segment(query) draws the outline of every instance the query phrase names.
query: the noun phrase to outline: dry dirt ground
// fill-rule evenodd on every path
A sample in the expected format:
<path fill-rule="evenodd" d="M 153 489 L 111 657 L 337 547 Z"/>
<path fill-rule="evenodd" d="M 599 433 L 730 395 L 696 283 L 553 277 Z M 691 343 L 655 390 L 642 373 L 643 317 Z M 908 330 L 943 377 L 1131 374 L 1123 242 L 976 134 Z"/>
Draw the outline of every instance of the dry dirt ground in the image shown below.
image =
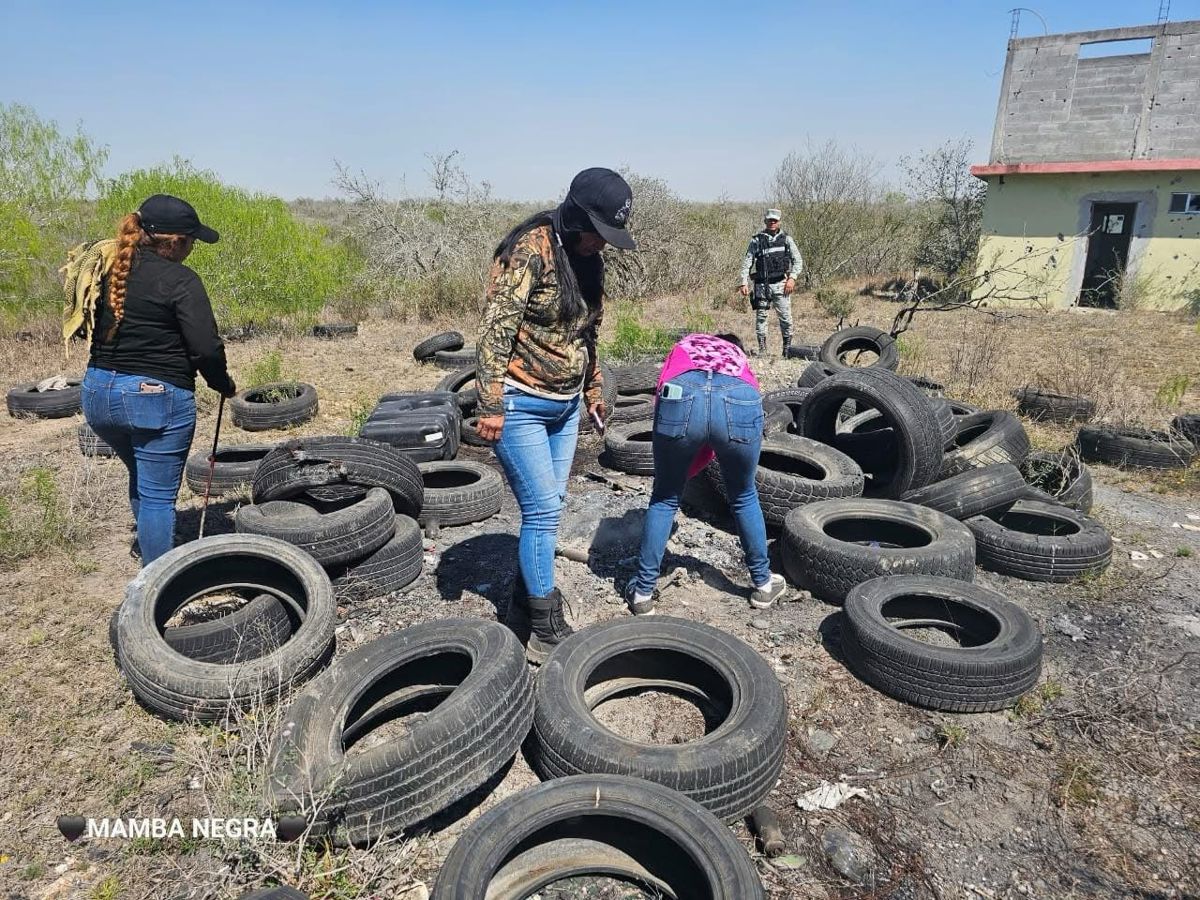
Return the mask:
<path fill-rule="evenodd" d="M 1100 578 L 1063 586 L 1036 585 L 979 572 L 976 579 L 1026 607 L 1046 634 L 1042 685 L 1006 714 L 948 715 L 919 710 L 889 699 L 859 681 L 841 661 L 838 609 L 796 594 L 771 612 L 754 612 L 746 603 L 747 580 L 730 523 L 690 510 L 681 514 L 664 568 L 662 613 L 712 622 L 756 647 L 776 669 L 790 705 L 790 742 L 782 779 L 768 800 L 781 816 L 789 849 L 782 863 L 762 858 L 744 825 L 734 830 L 755 859 L 771 898 L 1200 897 L 1200 519 L 1199 463 L 1188 472 L 1155 477 L 1097 467 L 1096 513 L 1118 541 L 1111 569 Z M 420 897 L 455 838 L 477 813 L 537 780 L 523 757 L 428 832 L 366 851 L 323 852 L 316 847 L 170 839 L 66 843 L 54 826 L 58 815 L 128 816 L 254 815 L 262 751 L 278 710 L 262 710 L 227 729 L 160 722 L 134 703 L 111 658 L 105 624 L 138 566 L 128 553 L 130 521 L 120 463 L 82 459 L 75 446 L 75 420 L 21 421 L 0 417 L 0 482 L 11 522 L 70 537 L 8 564 L 0 578 L 0 898 L 229 898 L 273 878 L 299 884 L 315 898 Z M 1154 395 L 1175 375 L 1192 374 L 1182 407 L 1200 410 L 1195 367 L 1200 338 L 1191 323 L 1156 315 L 1063 312 L 995 323 L 975 313 L 922 317 L 904 338 L 904 370 L 945 380 L 951 396 L 1012 408 L 1007 391 L 1031 380 L 1091 392 L 1109 417 L 1162 423 L 1171 414 Z M 425 572 L 402 594 L 340 608 L 338 653 L 406 625 L 445 616 L 495 617 L 513 578 L 518 515 L 509 495 L 499 516 L 428 539 Z M 270 349 L 282 351 L 285 372 L 318 386 L 322 413 L 303 433 L 346 433 L 357 414 L 385 389 L 431 387 L 443 373 L 414 364 L 409 349 L 436 325 L 368 321 L 355 339 L 332 342 L 270 337 L 229 346 L 234 373 L 244 372 Z M 558 575 L 580 626 L 626 614 L 615 590 L 629 574 L 649 480 L 617 475 L 620 488 L 596 479 L 598 440 L 589 434 L 580 444 L 563 531 L 564 541 L 581 539 L 599 525 L 610 540 L 587 565 L 559 558 Z M 647 740 L 672 741 L 701 733 L 697 710 L 661 695 L 610 703 L 598 713 L 615 728 Z M 7 385 L 64 370 L 56 345 L 8 342 L 0 353 L 0 374 Z M 859 884 L 834 870 L 822 842 L 837 827 L 857 832 L 869 848 Z M 824 781 L 843 781 L 867 791 L 832 812 L 802 813 L 795 798 Z M 58 487 L 54 520 L 30 521 L 30 470 L 49 469 Z M 543 891 L 542 898 L 644 896 L 593 882 Z M 805 363 L 774 361 L 756 367 L 767 386 L 793 382 Z M 797 300 L 798 333 L 819 341 L 833 326 Z M 180 498 L 180 539 L 196 536 L 199 502 L 185 489 Z M 196 448 L 212 440 L 214 395 L 204 392 Z M 863 301 L 857 319 L 886 327 L 895 307 Z M 711 324 L 750 336 L 749 316 L 722 309 Z M 646 319 L 678 325 L 680 304 L 667 300 L 646 308 Z M 1037 446 L 1063 446 L 1072 436 L 1063 429 L 1036 427 L 1030 431 Z M 210 531 L 231 531 L 232 500 L 210 510 Z M 226 425 L 229 442 L 260 440 Z"/>

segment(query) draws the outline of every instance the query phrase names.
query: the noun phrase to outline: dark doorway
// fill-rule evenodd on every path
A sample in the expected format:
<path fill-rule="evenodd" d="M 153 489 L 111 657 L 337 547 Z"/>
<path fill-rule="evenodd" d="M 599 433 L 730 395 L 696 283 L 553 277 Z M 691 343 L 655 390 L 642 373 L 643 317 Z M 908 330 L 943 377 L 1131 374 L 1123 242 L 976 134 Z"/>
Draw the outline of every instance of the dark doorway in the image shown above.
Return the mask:
<path fill-rule="evenodd" d="M 1080 306 L 1115 308 L 1122 277 L 1126 268 L 1136 207 L 1136 203 L 1093 203 L 1089 231 L 1088 248 L 1079 302 Z"/>

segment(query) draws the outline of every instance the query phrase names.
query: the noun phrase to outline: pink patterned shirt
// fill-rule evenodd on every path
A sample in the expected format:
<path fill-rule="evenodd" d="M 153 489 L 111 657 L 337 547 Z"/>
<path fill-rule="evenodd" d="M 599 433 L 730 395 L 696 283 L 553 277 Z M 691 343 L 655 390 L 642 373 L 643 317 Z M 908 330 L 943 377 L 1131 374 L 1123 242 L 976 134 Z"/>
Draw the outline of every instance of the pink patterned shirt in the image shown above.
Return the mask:
<path fill-rule="evenodd" d="M 743 351 L 733 344 L 709 334 L 689 334 L 680 340 L 672 349 L 665 361 L 658 380 L 655 396 L 656 401 L 663 384 L 680 374 L 697 369 L 737 377 L 759 390 L 760 386 Z M 693 477 L 707 466 L 716 455 L 710 447 L 706 445 L 700 448 L 689 469 L 688 478 Z"/>

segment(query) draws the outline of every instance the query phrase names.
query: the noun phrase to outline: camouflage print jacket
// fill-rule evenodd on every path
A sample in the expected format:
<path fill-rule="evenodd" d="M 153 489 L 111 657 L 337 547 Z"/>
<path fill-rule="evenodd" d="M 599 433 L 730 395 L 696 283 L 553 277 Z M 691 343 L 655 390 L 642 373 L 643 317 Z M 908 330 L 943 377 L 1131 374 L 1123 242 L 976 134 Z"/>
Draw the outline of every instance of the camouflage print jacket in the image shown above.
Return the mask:
<path fill-rule="evenodd" d="M 555 239 L 550 226 L 535 227 L 519 239 L 507 265 L 496 259 L 491 267 L 477 347 L 478 416 L 504 415 L 502 396 L 506 381 L 534 394 L 556 398 L 573 397 L 583 389 L 588 406 L 600 401 L 602 383 L 596 350 L 596 335 L 600 319 L 582 335 L 578 334 L 585 320 L 562 322 L 559 318 L 558 284 L 551 241 Z"/>

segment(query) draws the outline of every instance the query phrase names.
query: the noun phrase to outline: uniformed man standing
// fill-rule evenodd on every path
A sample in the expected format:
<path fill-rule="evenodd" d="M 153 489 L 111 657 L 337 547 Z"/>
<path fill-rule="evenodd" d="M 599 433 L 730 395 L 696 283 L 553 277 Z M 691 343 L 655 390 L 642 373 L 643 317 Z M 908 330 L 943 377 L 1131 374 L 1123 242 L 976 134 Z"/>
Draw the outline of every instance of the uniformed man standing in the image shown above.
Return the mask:
<path fill-rule="evenodd" d="M 741 295 L 751 297 L 751 306 L 755 310 L 757 343 L 760 357 L 766 353 L 768 312 L 773 305 L 778 315 L 783 345 L 783 357 L 787 356 L 793 333 L 790 296 L 795 288 L 796 278 L 802 273 L 803 263 L 801 255 L 793 238 L 780 229 L 781 212 L 777 209 L 766 209 L 764 213 L 764 229 L 750 239 L 741 270 Z M 750 284 L 753 280 L 753 292 Z"/>

